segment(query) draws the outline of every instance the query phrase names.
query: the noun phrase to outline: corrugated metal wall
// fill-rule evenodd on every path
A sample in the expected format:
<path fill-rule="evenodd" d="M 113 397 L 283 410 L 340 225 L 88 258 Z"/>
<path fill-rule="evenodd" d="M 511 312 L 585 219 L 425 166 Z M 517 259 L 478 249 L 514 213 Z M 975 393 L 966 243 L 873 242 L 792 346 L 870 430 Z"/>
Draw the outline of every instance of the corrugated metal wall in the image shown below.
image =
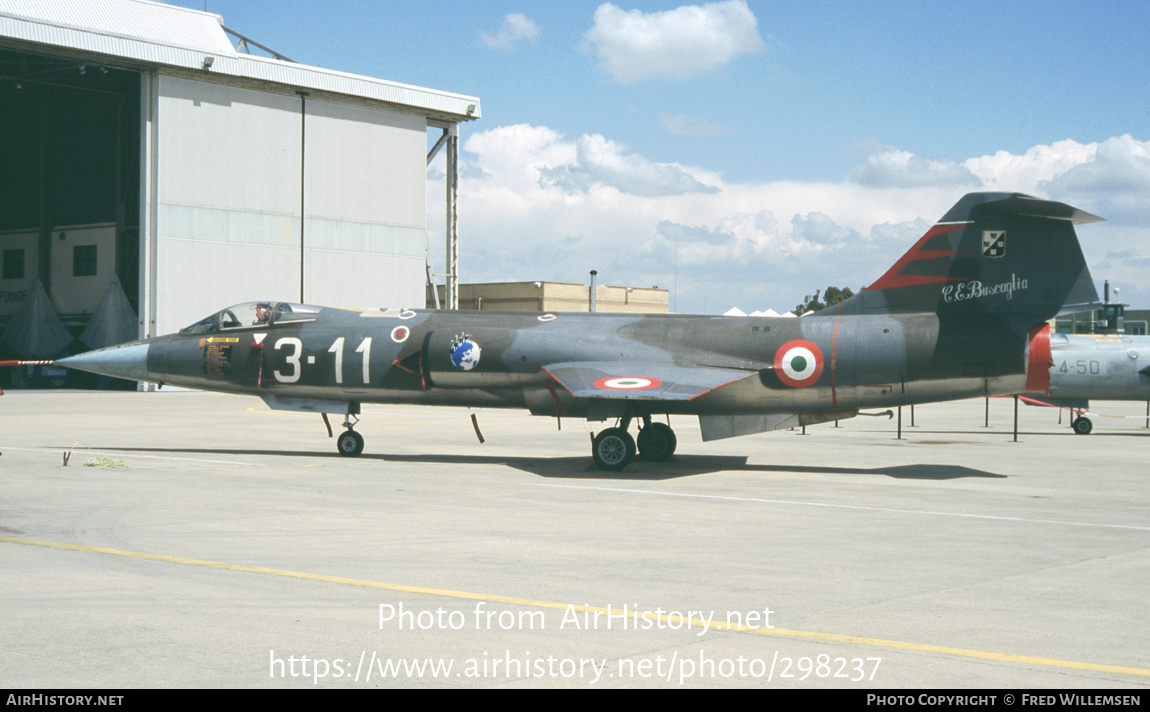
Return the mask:
<path fill-rule="evenodd" d="M 422 305 L 424 289 L 426 119 L 353 104 L 261 91 L 161 74 L 156 122 L 156 261 L 157 307 L 155 333 L 169 333 L 223 307 L 248 300 L 300 300 L 300 214 L 304 211 L 304 301 L 333 306 Z M 301 201 L 301 159 L 304 190 Z"/>

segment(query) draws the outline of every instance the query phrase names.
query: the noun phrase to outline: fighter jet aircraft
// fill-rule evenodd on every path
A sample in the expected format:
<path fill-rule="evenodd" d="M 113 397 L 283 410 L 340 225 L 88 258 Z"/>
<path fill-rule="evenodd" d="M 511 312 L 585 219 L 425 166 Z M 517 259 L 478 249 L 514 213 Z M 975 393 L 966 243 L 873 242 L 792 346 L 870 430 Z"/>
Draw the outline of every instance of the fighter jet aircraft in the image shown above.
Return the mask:
<path fill-rule="evenodd" d="M 67 367 L 129 379 L 259 396 L 274 408 L 344 414 L 345 431 L 336 440 L 340 455 L 360 455 L 364 440 L 354 429 L 362 402 L 525 408 L 535 415 L 616 422 L 593 437 L 592 456 L 598 468 L 620 471 L 635 459 L 668 460 L 676 450 L 676 433 L 654 417 L 679 413 L 699 416 L 703 441 L 850 418 L 860 410 L 986 395 L 1044 391 L 1050 374 L 1050 338 L 1046 321 L 1060 312 L 1085 309 L 1099 301 L 1072 225 L 1101 219 L 1067 205 L 1008 192 L 967 194 L 875 283 L 847 301 L 802 318 L 444 311 L 398 308 L 346 310 L 270 301 L 231 306 L 173 334 L 72 356 L 56 362 Z M 638 421 L 638 438 L 628 431 Z"/>
<path fill-rule="evenodd" d="M 1046 389 L 1037 393 L 1026 394 L 1025 400 L 1034 404 L 1067 408 L 1078 414 L 1070 422 L 1075 434 L 1090 434 L 1094 424 L 1083 412 L 1089 408 L 1089 399 L 1150 401 L 1150 337 L 1115 335 L 1078 335 L 1052 334 L 1050 338 L 1051 348 L 1051 364 Z"/>

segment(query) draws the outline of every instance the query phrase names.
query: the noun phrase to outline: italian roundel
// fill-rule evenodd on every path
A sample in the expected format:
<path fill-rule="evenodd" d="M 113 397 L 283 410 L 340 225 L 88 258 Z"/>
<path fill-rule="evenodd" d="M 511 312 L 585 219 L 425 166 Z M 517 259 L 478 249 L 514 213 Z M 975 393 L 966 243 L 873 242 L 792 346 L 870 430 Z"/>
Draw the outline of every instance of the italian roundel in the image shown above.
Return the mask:
<path fill-rule="evenodd" d="M 640 390 L 658 387 L 662 385 L 662 381 L 654 378 L 638 377 L 615 377 L 600 379 L 593 384 L 597 388 L 611 390 Z"/>
<path fill-rule="evenodd" d="M 810 342 L 803 340 L 795 340 L 785 344 L 777 351 L 774 362 L 775 372 L 781 381 L 787 385 L 798 388 L 810 386 L 814 384 L 822 374 L 824 367 L 823 355 L 817 346 Z"/>

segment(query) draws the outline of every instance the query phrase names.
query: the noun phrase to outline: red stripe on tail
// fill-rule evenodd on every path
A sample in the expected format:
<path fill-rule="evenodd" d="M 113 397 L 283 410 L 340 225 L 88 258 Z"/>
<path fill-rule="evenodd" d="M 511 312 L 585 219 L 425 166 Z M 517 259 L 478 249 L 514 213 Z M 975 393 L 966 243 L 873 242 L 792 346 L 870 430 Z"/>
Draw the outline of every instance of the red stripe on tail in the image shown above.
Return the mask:
<path fill-rule="evenodd" d="M 1026 391 L 1030 393 L 1040 393 L 1049 394 L 1050 384 L 1050 371 L 1052 364 L 1052 358 L 1050 336 L 1050 325 L 1045 323 L 1031 329 L 1029 333 L 1028 353 L 1026 377 Z"/>

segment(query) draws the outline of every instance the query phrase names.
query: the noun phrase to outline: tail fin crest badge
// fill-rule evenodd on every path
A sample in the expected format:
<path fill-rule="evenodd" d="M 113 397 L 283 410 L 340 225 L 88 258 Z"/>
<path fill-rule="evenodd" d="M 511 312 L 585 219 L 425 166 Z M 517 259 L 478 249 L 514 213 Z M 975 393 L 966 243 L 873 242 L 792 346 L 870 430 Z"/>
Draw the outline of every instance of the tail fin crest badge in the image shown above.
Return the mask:
<path fill-rule="evenodd" d="M 1005 256 L 1005 244 L 1006 230 L 984 230 L 982 234 L 982 255 L 989 258 L 999 258 Z"/>

